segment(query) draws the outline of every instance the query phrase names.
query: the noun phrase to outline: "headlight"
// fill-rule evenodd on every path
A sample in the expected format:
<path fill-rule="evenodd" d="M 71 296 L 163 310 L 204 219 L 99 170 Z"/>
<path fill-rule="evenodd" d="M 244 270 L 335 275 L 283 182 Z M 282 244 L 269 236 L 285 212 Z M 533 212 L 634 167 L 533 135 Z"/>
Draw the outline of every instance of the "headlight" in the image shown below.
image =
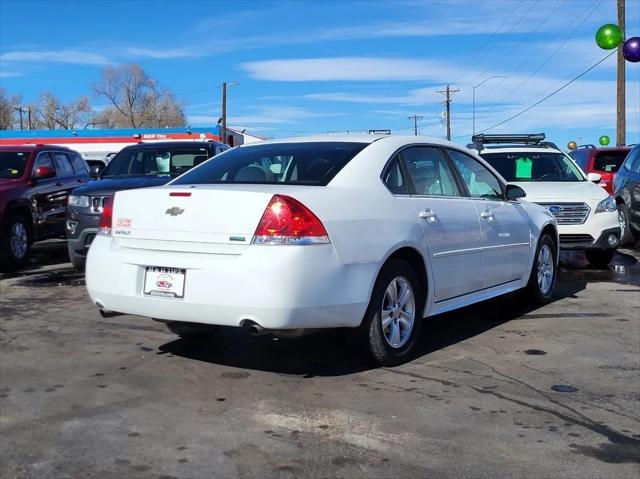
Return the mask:
<path fill-rule="evenodd" d="M 613 197 L 612 196 L 608 196 L 607 198 L 603 200 L 598 204 L 596 208 L 595 213 L 608 212 L 612 212 L 617 210 L 617 206 L 615 201 Z"/>
<path fill-rule="evenodd" d="M 68 205 L 72 206 L 81 207 L 89 207 L 90 204 L 88 196 L 80 196 L 70 195 L 68 198 Z"/>

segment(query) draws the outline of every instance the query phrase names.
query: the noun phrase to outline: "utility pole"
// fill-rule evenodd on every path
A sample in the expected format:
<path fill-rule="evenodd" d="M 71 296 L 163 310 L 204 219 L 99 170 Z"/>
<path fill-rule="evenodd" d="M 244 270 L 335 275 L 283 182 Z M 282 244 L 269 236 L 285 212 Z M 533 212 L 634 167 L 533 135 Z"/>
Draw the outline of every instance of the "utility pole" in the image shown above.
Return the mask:
<path fill-rule="evenodd" d="M 451 110 L 451 94 L 460 91 L 459 89 L 451 89 L 448 83 L 445 90 L 437 90 L 437 92 L 445 94 L 445 102 L 444 102 L 446 110 L 446 120 L 447 136 L 447 140 L 451 140 L 451 114 L 450 116 Z"/>
<path fill-rule="evenodd" d="M 15 110 L 19 111 L 20 117 L 20 130 L 23 130 L 23 112 L 28 110 L 23 109 L 22 106 L 17 106 L 19 107 L 14 107 L 14 111 Z"/>
<path fill-rule="evenodd" d="M 222 120 L 220 128 L 220 135 L 222 143 L 227 144 L 226 125 L 227 127 L 227 104 L 226 106 L 227 98 L 227 83 L 223 81 L 222 88 Z"/>
<path fill-rule="evenodd" d="M 409 120 L 413 120 L 414 124 L 414 135 L 417 136 L 418 136 L 418 127 L 417 123 L 418 121 L 423 119 L 423 116 L 419 116 L 414 114 L 413 116 L 409 116 L 408 118 Z"/>
<path fill-rule="evenodd" d="M 28 118 L 28 126 L 29 130 L 33 130 L 32 120 L 32 116 L 31 112 L 32 112 L 30 105 L 28 108 L 27 106 Z"/>
<path fill-rule="evenodd" d="M 625 61 L 622 50 L 622 45 L 619 45 L 617 53 L 617 120 L 616 128 L 617 132 L 616 145 L 623 146 L 626 142 L 626 119 L 625 76 Z M 625 31 L 625 0 L 617 0 L 617 6 L 618 24 L 624 35 Z"/>

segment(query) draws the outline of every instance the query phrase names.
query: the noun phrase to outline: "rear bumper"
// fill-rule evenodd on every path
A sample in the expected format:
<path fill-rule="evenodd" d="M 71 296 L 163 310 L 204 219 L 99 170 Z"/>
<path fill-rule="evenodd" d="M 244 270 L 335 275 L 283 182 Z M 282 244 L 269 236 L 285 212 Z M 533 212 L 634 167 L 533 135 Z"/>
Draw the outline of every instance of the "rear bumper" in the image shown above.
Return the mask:
<path fill-rule="evenodd" d="M 377 263 L 341 264 L 331 245 L 313 246 L 267 246 L 253 245 L 246 248 L 242 254 L 217 254 L 158 251 L 119 247 L 110 237 L 97 236 L 89 251 L 86 270 L 86 284 L 91 300 L 105 310 L 151 317 L 158 319 L 241 327 L 245 320 L 250 320 L 267 329 L 327 328 L 359 326 L 368 304 L 370 291 L 377 271 Z M 178 299 L 147 296 L 142 293 L 146 266 L 160 266 L 186 269 L 184 298 Z"/>

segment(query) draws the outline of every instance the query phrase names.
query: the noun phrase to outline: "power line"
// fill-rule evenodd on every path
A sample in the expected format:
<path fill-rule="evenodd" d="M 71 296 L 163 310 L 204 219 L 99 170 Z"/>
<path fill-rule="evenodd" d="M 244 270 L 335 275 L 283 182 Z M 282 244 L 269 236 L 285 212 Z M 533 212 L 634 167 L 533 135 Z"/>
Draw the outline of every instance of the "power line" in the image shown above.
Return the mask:
<path fill-rule="evenodd" d="M 520 0 L 513 9 L 512 9 L 508 15 L 497 28 L 482 45 L 481 47 L 474 52 L 470 58 L 469 58 L 449 81 L 449 83 L 453 83 L 463 71 L 469 70 L 466 68 L 475 58 L 491 41 L 495 37 L 498 32 L 506 23 L 520 6 L 524 0 Z M 474 62 L 472 66 L 476 64 L 478 62 Z"/>
<path fill-rule="evenodd" d="M 494 125 L 479 131 L 478 133 L 482 133 L 502 125 L 518 117 L 542 103 L 556 94 L 595 68 L 613 55 L 617 53 L 616 49 L 575 77 L 552 92 L 528 107 L 504 120 Z M 454 138 L 461 138 L 469 136 L 469 134 L 465 135 L 461 135 Z"/>
<path fill-rule="evenodd" d="M 513 52 L 525 42 L 527 41 L 545 25 L 549 19 L 553 17 L 568 0 L 562 0 L 554 10 L 544 18 L 544 19 L 536 28 L 532 30 L 508 51 L 506 54 L 502 55 L 503 58 L 509 58 L 512 52 Z M 505 79 L 502 79 L 490 88 L 486 89 L 484 93 L 480 95 L 480 98 L 485 97 L 488 93 L 493 91 L 504 83 Z M 513 76 L 524 64 L 528 62 L 529 58 L 526 58 L 514 71 L 510 72 L 510 76 Z M 491 65 L 480 74 L 476 77 L 481 77 L 485 75 L 493 65 Z M 507 79 L 507 76 L 503 77 Z"/>
<path fill-rule="evenodd" d="M 500 99 L 498 103 L 502 103 L 517 91 L 525 84 L 548 63 L 558 52 L 575 34 L 578 30 L 595 12 L 603 2 L 605 0 L 600 0 L 591 11 L 592 12 L 588 13 L 582 21 L 570 34 L 551 54 L 551 55 L 544 60 L 530 75 L 517 86 L 501 99 Z"/>
<path fill-rule="evenodd" d="M 418 134 L 418 121 L 423 119 L 423 116 L 419 116 L 415 114 L 413 115 L 408 117 L 409 120 L 413 120 L 414 124 L 414 135 L 417 136 Z"/>

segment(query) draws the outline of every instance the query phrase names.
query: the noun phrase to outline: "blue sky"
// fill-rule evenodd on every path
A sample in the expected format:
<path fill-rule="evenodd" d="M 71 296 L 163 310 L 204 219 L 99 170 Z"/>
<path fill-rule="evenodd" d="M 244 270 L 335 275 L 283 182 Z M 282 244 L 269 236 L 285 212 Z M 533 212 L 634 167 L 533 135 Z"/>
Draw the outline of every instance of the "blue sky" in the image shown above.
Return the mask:
<path fill-rule="evenodd" d="M 150 75 L 178 95 L 193 127 L 215 124 L 220 111 L 220 82 L 240 82 L 229 90 L 229 124 L 245 127 L 256 133 L 274 137 L 347 130 L 392 129 L 395 134 L 412 133 L 411 114 L 421 115 L 420 134 L 443 137 L 441 94 L 435 92 L 449 82 L 457 90 L 452 107 L 452 131 L 456 142 L 467 142 L 472 128 L 472 87 L 489 77 L 497 76 L 476 89 L 476 129 L 489 128 L 537 101 L 605 56 L 592 39 L 601 24 L 616 22 L 615 0 L 472 0 L 302 1 L 138 1 L 28 1 L 0 0 L 0 85 L 11 94 L 22 94 L 25 102 L 35 101 L 42 90 L 49 90 L 66 100 L 92 94 L 90 87 L 106 64 L 139 63 Z M 546 132 L 549 139 L 564 144 L 571 139 L 594 144 L 602 133 L 615 139 L 615 55 L 548 101 L 490 132 Z M 627 63 L 627 142 L 640 142 L 640 64 Z M 640 36 L 640 0 L 627 0 L 627 36 Z M 97 109 L 105 101 L 93 97 Z"/>

